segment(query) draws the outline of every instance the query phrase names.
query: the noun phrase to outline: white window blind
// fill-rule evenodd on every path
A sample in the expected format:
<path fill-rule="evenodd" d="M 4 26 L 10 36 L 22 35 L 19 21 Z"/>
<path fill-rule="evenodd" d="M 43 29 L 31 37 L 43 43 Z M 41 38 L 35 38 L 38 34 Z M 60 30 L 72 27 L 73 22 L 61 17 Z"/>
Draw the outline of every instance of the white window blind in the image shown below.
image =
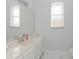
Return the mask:
<path fill-rule="evenodd" d="M 20 6 L 18 5 L 14 5 L 16 6 L 11 6 L 11 20 L 10 18 L 11 22 L 10 20 L 10 25 L 14 27 L 19 27 L 20 25 Z"/>
<path fill-rule="evenodd" d="M 51 27 L 64 27 L 64 3 L 62 2 L 54 2 L 53 4 L 52 2 L 51 9 Z"/>

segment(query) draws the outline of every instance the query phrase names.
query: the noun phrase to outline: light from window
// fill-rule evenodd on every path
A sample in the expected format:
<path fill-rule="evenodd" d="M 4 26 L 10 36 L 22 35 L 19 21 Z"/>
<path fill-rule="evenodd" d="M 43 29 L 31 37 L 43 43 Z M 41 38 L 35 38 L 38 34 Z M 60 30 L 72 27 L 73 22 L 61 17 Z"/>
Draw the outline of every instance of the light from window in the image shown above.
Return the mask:
<path fill-rule="evenodd" d="M 62 2 L 54 2 L 53 4 L 52 2 L 51 9 L 51 27 L 64 27 L 64 3 Z"/>
<path fill-rule="evenodd" d="M 20 25 L 20 6 L 18 5 L 14 5 L 16 6 L 12 6 L 11 9 L 11 14 L 10 25 L 14 27 L 19 27 Z"/>

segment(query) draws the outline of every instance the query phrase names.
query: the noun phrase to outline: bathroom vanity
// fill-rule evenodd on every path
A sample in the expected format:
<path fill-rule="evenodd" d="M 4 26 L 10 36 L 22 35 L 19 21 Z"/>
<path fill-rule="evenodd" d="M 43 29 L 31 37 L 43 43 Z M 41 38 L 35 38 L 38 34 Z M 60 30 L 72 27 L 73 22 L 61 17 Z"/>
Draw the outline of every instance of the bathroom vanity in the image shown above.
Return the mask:
<path fill-rule="evenodd" d="M 43 40 L 41 36 L 32 36 L 34 37 L 30 37 L 27 41 L 26 44 L 23 42 L 19 43 L 16 47 L 8 47 L 7 49 L 7 53 L 6 56 L 7 54 L 7 59 L 39 59 L 42 54 L 44 49 L 43 48 Z M 16 44 L 17 43 L 12 43 L 12 44 Z M 11 45 L 11 42 L 10 44 Z M 8 44 L 8 45 L 9 45 L 9 44 Z"/>

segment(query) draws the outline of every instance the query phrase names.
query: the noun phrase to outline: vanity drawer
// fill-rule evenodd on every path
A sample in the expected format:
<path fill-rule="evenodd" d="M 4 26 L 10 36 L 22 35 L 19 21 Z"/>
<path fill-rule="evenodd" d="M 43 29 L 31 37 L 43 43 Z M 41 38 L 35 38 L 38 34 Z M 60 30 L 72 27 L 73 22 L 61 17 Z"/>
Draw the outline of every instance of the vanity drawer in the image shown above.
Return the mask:
<path fill-rule="evenodd" d="M 35 48 L 33 47 L 31 48 L 27 51 L 25 51 L 23 55 L 16 59 L 35 59 L 35 55 L 36 57 L 35 52 Z"/>

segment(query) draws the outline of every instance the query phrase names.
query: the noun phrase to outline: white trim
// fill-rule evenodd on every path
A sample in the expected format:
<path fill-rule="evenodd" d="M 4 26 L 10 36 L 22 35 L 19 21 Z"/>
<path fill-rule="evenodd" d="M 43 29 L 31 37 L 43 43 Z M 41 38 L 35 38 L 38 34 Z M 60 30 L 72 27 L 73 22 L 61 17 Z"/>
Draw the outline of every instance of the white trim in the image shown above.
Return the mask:
<path fill-rule="evenodd" d="M 65 51 L 57 50 L 45 50 L 44 53 L 46 52 L 55 53 L 62 54 L 71 55 L 69 51 Z"/>

